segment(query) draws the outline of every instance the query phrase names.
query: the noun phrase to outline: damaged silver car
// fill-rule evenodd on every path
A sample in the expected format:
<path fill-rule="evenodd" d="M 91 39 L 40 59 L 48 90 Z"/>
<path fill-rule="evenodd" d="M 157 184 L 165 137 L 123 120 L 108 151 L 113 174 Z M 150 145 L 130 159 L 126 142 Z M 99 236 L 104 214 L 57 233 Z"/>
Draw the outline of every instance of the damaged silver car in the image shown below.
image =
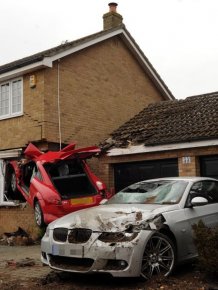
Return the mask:
<path fill-rule="evenodd" d="M 218 181 L 211 178 L 194 177 L 196 178 L 170 178 L 142 181 L 123 189 L 102 205 L 69 214 L 49 224 L 41 244 L 41 259 L 43 263 L 49 265 L 52 269 L 64 271 L 81 273 L 96 272 L 108 273 L 116 277 L 134 277 L 141 276 L 148 279 L 157 274 L 168 276 L 177 264 L 196 257 L 197 253 L 193 240 L 192 225 L 201 220 L 209 227 L 218 226 Z"/>

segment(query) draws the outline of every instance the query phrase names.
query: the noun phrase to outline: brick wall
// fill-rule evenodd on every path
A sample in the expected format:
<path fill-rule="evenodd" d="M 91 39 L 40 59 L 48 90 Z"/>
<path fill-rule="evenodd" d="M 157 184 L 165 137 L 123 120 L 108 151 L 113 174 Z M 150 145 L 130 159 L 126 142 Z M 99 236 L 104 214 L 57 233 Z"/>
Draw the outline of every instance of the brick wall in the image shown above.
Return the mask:
<path fill-rule="evenodd" d="M 43 69 L 35 73 L 37 82 L 36 88 L 32 89 L 29 86 L 29 74 L 25 75 L 23 79 L 23 116 L 2 120 L 0 120 L 0 136 L 4 136 L 0 140 L 0 150 L 5 149 L 24 147 L 29 141 L 38 140 L 42 139 L 43 135 L 43 116 L 44 112 L 43 108 L 44 96 L 44 74 Z"/>
<path fill-rule="evenodd" d="M 97 144 L 105 138 L 116 128 L 132 117 L 148 104 L 164 100 L 160 93 L 142 69 L 139 64 L 119 38 L 115 37 L 63 58 L 59 62 L 59 83 L 61 118 L 61 124 L 62 142 L 66 144 L 76 140 L 80 146 L 86 146 L 92 144 Z M 55 62 L 53 68 L 42 69 L 34 72 L 36 79 L 36 88 L 30 88 L 29 81 L 30 74 L 26 74 L 23 78 L 23 95 L 24 111 L 23 116 L 2 120 L 0 120 L 0 135 L 5 137 L 0 139 L 0 150 L 12 148 L 24 147 L 30 141 L 39 141 L 43 138 L 49 142 L 59 142 L 58 117 L 58 71 L 57 73 L 58 62 Z"/>
<path fill-rule="evenodd" d="M 36 226 L 34 218 L 34 212 L 32 208 L 28 205 L 27 204 L 25 208 L 17 207 L 1 207 L 0 210 L 0 238 L 4 232 L 12 232 L 17 231 L 18 227 L 20 227 L 23 229 L 34 239 L 38 238 L 38 237 L 40 233 L 40 229 Z"/>
<path fill-rule="evenodd" d="M 158 102 L 164 100 L 158 91 L 122 42 L 117 38 L 108 40 L 66 57 L 60 60 L 59 64 L 60 92 L 61 124 L 62 138 L 62 142 L 69 143 L 73 140 L 78 141 L 79 146 L 84 146 L 97 144 L 105 138 L 111 132 L 120 125 L 132 117 L 144 107 L 150 103 Z M 57 61 L 52 69 L 46 69 L 45 76 L 45 113 L 46 129 L 45 136 L 50 141 L 58 141 L 58 105 L 57 101 L 58 89 L 57 85 L 58 71 L 58 65 Z"/>

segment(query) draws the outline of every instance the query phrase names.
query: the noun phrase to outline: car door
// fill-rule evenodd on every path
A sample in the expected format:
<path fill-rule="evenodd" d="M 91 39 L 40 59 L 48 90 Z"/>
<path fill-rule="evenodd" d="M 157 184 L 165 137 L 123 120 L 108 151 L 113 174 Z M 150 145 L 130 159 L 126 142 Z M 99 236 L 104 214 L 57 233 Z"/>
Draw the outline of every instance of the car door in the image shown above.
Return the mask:
<path fill-rule="evenodd" d="M 193 233 L 192 226 L 202 220 L 205 225 L 209 227 L 214 227 L 218 225 L 218 182 L 211 180 L 206 180 L 202 181 L 199 181 L 193 184 L 191 188 L 189 193 L 184 211 L 185 214 L 189 223 L 189 229 L 191 233 L 188 237 L 187 244 L 188 249 L 189 247 L 189 253 L 194 256 L 196 253 L 196 249 L 193 240 Z M 197 196 L 205 197 L 208 201 L 208 204 L 199 206 L 191 206 L 191 199 Z"/>

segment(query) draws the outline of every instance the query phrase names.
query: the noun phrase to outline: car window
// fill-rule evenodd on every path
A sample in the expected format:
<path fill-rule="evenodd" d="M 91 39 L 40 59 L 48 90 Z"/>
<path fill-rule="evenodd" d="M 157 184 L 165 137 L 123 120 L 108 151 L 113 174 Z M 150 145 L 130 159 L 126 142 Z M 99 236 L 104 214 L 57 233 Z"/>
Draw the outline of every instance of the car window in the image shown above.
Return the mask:
<path fill-rule="evenodd" d="M 140 182 L 132 185 L 122 190 L 112 197 L 108 202 L 110 204 L 124 204 L 128 203 L 139 204 L 175 204 L 179 202 L 186 188 L 188 183 L 184 181 L 176 181 L 168 180 L 170 181 L 165 181 L 159 182 L 161 181 L 149 182 Z"/>
<path fill-rule="evenodd" d="M 42 176 L 36 164 L 35 165 L 33 168 L 33 171 L 32 178 L 35 177 L 40 180 L 42 181 Z"/>
<path fill-rule="evenodd" d="M 191 199 L 197 196 L 204 197 L 208 200 L 208 203 L 214 203 L 218 202 L 218 182 L 210 180 L 204 180 L 206 181 L 201 181 L 194 183 L 190 190 L 189 196 L 188 197 L 187 204 L 190 204 Z"/>

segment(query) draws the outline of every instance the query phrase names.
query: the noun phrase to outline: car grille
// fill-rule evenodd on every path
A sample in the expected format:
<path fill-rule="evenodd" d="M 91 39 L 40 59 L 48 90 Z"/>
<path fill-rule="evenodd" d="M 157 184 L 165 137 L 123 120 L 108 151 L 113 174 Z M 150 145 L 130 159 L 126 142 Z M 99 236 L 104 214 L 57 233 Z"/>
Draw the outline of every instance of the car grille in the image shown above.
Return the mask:
<path fill-rule="evenodd" d="M 62 242 L 66 242 L 67 238 L 68 230 L 67 228 L 55 228 L 53 232 L 53 237 L 55 241 Z"/>
<path fill-rule="evenodd" d="M 68 237 L 68 242 L 71 243 L 84 243 L 88 241 L 91 236 L 92 232 L 90 229 L 85 229 L 75 228 L 77 229 L 70 230 Z"/>
<path fill-rule="evenodd" d="M 94 261 L 93 259 L 83 258 L 73 258 L 69 257 L 57 256 L 49 255 L 49 261 L 51 266 L 55 268 L 66 270 L 79 271 L 88 271 L 91 267 L 93 265 Z"/>

